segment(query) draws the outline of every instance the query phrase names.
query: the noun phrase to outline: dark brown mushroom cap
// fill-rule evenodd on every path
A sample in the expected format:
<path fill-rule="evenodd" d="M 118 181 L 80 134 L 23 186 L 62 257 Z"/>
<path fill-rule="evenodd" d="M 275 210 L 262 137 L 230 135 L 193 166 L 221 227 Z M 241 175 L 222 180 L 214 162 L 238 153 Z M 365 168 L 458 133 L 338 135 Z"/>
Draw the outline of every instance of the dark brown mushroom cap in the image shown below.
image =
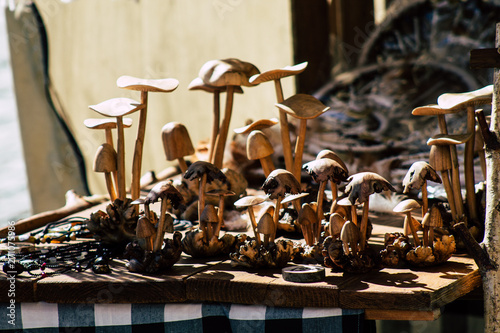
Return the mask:
<path fill-rule="evenodd" d="M 364 203 L 368 201 L 370 195 L 374 193 L 379 193 L 383 191 L 389 190 L 395 192 L 396 190 L 386 179 L 376 173 L 370 172 L 363 172 L 352 175 L 348 178 L 349 184 L 348 183 L 345 190 L 348 194 L 349 201 L 353 204 L 359 204 Z"/>
<path fill-rule="evenodd" d="M 94 159 L 93 170 L 96 172 L 113 172 L 117 170 L 117 154 L 113 147 L 110 144 L 104 143 L 97 149 L 96 154 Z"/>
<path fill-rule="evenodd" d="M 255 130 L 260 130 L 268 128 L 278 124 L 278 119 L 274 118 L 270 119 L 264 119 L 258 120 L 246 126 L 240 128 L 234 129 L 234 132 L 238 134 L 244 134 L 249 133 Z"/>
<path fill-rule="evenodd" d="M 318 218 L 317 214 L 315 210 L 310 203 L 304 203 L 301 208 L 298 216 L 297 223 L 304 226 L 309 225 L 313 225 L 318 223 Z"/>
<path fill-rule="evenodd" d="M 129 76 L 125 75 L 118 78 L 116 83 L 118 87 L 124 89 L 140 91 L 159 92 L 170 92 L 174 90 L 178 87 L 179 83 L 177 79 L 170 78 L 162 79 L 146 79 Z"/>
<path fill-rule="evenodd" d="M 154 226 L 146 216 L 140 216 L 137 222 L 136 231 L 136 237 L 139 239 L 150 237 L 156 233 L 156 230 Z"/>
<path fill-rule="evenodd" d="M 301 188 L 299 183 L 292 173 L 286 170 L 282 169 L 275 169 L 269 174 L 264 183 L 262 187 L 265 193 L 269 195 L 270 199 L 276 199 L 279 197 L 283 197 L 286 193 L 295 194 L 299 193 Z"/>
<path fill-rule="evenodd" d="M 422 226 L 432 227 L 434 228 L 439 227 L 443 227 L 443 219 L 441 213 L 439 209 L 436 205 L 433 205 L 430 210 L 431 211 L 427 212 L 421 222 Z"/>
<path fill-rule="evenodd" d="M 247 139 L 247 143 L 246 148 L 247 156 L 249 160 L 254 160 L 264 158 L 273 154 L 274 150 L 272 145 L 266 135 L 261 131 L 255 130 L 250 133 Z"/>
<path fill-rule="evenodd" d="M 339 163 L 346 171 L 348 174 L 348 169 L 347 167 L 340 157 L 334 152 L 330 150 L 326 149 L 324 149 L 317 154 L 316 159 L 327 158 L 331 159 Z"/>
<path fill-rule="evenodd" d="M 403 193 L 407 193 L 411 189 L 420 189 L 424 185 L 424 181 L 429 180 L 438 183 L 442 183 L 441 179 L 437 173 L 431 165 L 424 161 L 417 161 L 412 164 L 405 176 L 402 183 L 404 188 Z"/>
<path fill-rule="evenodd" d="M 120 117 L 135 112 L 139 110 L 143 107 L 140 103 L 134 100 L 129 98 L 122 98 L 114 98 L 107 100 L 95 105 L 90 105 L 89 108 L 97 112 L 102 115 L 109 117 Z"/>
<path fill-rule="evenodd" d="M 217 223 L 218 221 L 218 214 L 216 209 L 214 205 L 209 204 L 207 205 L 206 205 L 201 214 L 200 221 L 200 222 L 211 223 Z"/>
<path fill-rule="evenodd" d="M 84 120 L 84 124 L 87 128 L 94 129 L 113 129 L 117 127 L 116 119 L 104 118 L 89 118 Z M 123 123 L 124 127 L 130 127 L 132 124 L 132 119 L 130 118 L 123 118 Z"/>
<path fill-rule="evenodd" d="M 249 82 L 249 78 L 254 75 L 260 73 L 257 67 L 250 63 L 233 58 L 217 60 L 211 60 L 204 64 L 200 70 L 199 75 L 205 84 L 215 86 L 253 86 Z"/>
<path fill-rule="evenodd" d="M 421 206 L 419 202 L 413 199 L 406 199 L 397 204 L 393 209 L 394 212 L 399 213 L 405 213 L 410 212 L 416 209 L 421 208 Z"/>
<path fill-rule="evenodd" d="M 342 181 L 347 181 L 348 174 L 346 170 L 336 161 L 332 159 L 327 158 L 323 158 L 314 160 L 303 165 L 303 169 L 311 176 L 316 183 L 318 183 L 330 180 L 338 184 Z"/>
<path fill-rule="evenodd" d="M 473 91 L 461 93 L 446 93 L 439 96 L 437 101 L 439 106 L 443 108 L 450 109 L 460 109 L 469 106 L 474 106 L 488 104 L 492 102 L 493 90 L 493 85 L 489 85 L 482 88 Z"/>
<path fill-rule="evenodd" d="M 274 231 L 274 223 L 272 215 L 268 213 L 264 213 L 260 219 L 257 225 L 256 231 L 259 233 L 266 235 L 272 234 Z"/>
<path fill-rule="evenodd" d="M 253 206 L 258 205 L 266 201 L 268 197 L 263 196 L 259 196 L 258 195 L 254 196 L 246 196 L 241 198 L 235 202 L 234 201 L 234 206 L 237 208 L 241 208 Z"/>
<path fill-rule="evenodd" d="M 180 204 L 184 203 L 184 199 L 182 195 L 173 184 L 172 180 L 168 180 L 166 181 L 162 181 L 156 184 L 150 191 L 144 200 L 144 204 L 150 204 L 155 202 L 159 200 L 159 198 L 170 200 L 173 207 L 178 208 Z"/>
<path fill-rule="evenodd" d="M 303 72 L 307 66 L 309 62 L 305 62 L 291 66 L 287 66 L 283 68 L 270 70 L 259 74 L 254 75 L 250 78 L 249 82 L 256 85 L 265 82 L 273 80 L 277 80 L 285 77 L 298 74 Z"/>
<path fill-rule="evenodd" d="M 185 126 L 178 122 L 171 122 L 164 125 L 161 131 L 162 135 L 162 140 L 165 153 L 166 159 L 170 161 L 194 154 L 195 150 L 193 146 L 188 132 Z"/>
<path fill-rule="evenodd" d="M 304 94 L 297 94 L 288 98 L 280 103 L 276 103 L 275 106 L 296 118 L 301 119 L 311 119 L 315 118 L 319 116 L 330 109 L 312 95 Z"/>
<path fill-rule="evenodd" d="M 188 86 L 188 90 L 202 90 L 211 93 L 213 93 L 217 91 L 220 92 L 224 92 L 227 90 L 227 86 L 217 86 L 219 87 L 209 85 L 204 83 L 202 79 L 198 77 L 193 80 L 192 80 Z M 243 89 L 239 86 L 235 86 L 234 92 L 236 93 L 243 94 Z"/>
<path fill-rule="evenodd" d="M 184 175 L 184 179 L 192 180 L 201 178 L 203 175 L 207 175 L 207 183 L 210 183 L 216 179 L 221 181 L 224 183 L 228 183 L 227 178 L 223 172 L 213 164 L 205 161 L 196 161 L 189 166 Z"/>

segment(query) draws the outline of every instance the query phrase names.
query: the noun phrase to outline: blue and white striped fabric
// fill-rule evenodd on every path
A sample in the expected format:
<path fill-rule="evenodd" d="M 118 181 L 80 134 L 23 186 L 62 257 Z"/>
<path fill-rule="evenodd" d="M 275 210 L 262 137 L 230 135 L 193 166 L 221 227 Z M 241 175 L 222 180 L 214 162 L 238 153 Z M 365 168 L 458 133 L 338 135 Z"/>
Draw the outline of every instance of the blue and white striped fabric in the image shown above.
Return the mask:
<path fill-rule="evenodd" d="M 371 332 L 370 323 L 364 320 L 363 310 L 345 310 L 334 308 L 291 308 L 269 307 L 261 305 L 249 305 L 214 303 L 130 304 L 59 304 L 40 302 L 16 304 L 15 312 L 10 310 L 7 303 L 0 304 L 3 314 L 0 323 L 0 331 L 19 332 L 106 332 L 114 333 L 139 332 L 168 332 L 183 333 L 212 332 L 309 332 L 313 333 L 330 332 Z M 15 316 L 13 321 L 12 312 Z"/>

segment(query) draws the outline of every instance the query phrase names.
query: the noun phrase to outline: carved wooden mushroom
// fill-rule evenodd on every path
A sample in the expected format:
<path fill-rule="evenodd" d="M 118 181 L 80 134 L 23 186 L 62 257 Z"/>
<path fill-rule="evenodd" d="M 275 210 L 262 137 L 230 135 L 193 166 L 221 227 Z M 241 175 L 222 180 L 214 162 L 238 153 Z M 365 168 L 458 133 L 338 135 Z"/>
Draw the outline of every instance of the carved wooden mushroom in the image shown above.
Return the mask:
<path fill-rule="evenodd" d="M 370 172 L 362 172 L 353 175 L 347 179 L 349 182 L 346 187 L 346 193 L 348 193 L 348 199 L 352 205 L 359 204 L 363 204 L 363 213 L 359 229 L 360 229 L 360 249 L 364 251 L 366 240 L 368 223 L 369 201 L 369 196 L 374 193 L 379 193 L 383 191 L 396 191 L 394 187 L 384 178 L 376 173 Z"/>
<path fill-rule="evenodd" d="M 323 158 L 314 160 L 303 165 L 303 167 L 315 182 L 320 184 L 317 200 L 317 211 L 318 225 L 316 225 L 315 239 L 319 242 L 321 230 L 321 222 L 324 218 L 323 206 L 324 194 L 327 182 L 330 181 L 333 183 L 338 184 L 342 181 L 346 181 L 348 175 L 346 170 L 335 160 L 328 158 Z"/>
<path fill-rule="evenodd" d="M 318 219 L 316 211 L 310 203 L 304 203 L 300 211 L 298 217 L 297 222 L 300 226 L 302 230 L 302 233 L 307 245 L 312 246 L 315 244 L 315 234 L 313 230 L 318 223 Z"/>
<path fill-rule="evenodd" d="M 117 124 L 117 164 L 118 186 L 117 184 L 118 192 L 118 198 L 123 201 L 126 197 L 125 172 L 125 164 L 124 129 L 123 117 L 139 110 L 143 107 L 141 104 L 129 98 L 113 98 L 100 103 L 96 105 L 91 105 L 88 107 L 102 115 L 109 117 L 115 117 Z"/>
<path fill-rule="evenodd" d="M 423 242 L 424 246 L 428 246 L 433 244 L 434 240 L 434 228 L 439 228 L 443 227 L 443 219 L 441 213 L 439 209 L 436 205 L 433 205 L 430 210 L 424 217 L 422 220 L 423 234 Z"/>
<path fill-rule="evenodd" d="M 340 164 L 344 170 L 348 173 L 349 173 L 347 166 L 345 164 L 341 158 L 334 152 L 330 150 L 326 149 L 324 149 L 317 154 L 316 159 L 328 158 L 333 160 Z M 333 181 L 330 181 L 332 193 L 332 200 L 334 201 L 337 199 L 338 195 L 337 183 Z M 333 204 L 332 207 L 333 209 Z"/>
<path fill-rule="evenodd" d="M 246 148 L 247 154 L 248 159 L 253 160 L 259 159 L 264 173 L 266 178 L 275 168 L 271 157 L 274 152 L 273 147 L 264 133 L 258 130 L 253 130 L 250 134 L 247 139 L 247 144 Z"/>
<path fill-rule="evenodd" d="M 182 173 L 185 173 L 188 167 L 183 157 L 194 154 L 195 151 L 193 146 L 188 132 L 185 126 L 178 122 L 169 122 L 163 126 L 161 131 L 162 135 L 162 141 L 167 161 L 177 160 Z"/>
<path fill-rule="evenodd" d="M 222 169 L 224 152 L 232 113 L 234 92 L 236 86 L 253 86 L 248 81 L 251 76 L 260 73 L 257 67 L 250 63 L 233 58 L 220 60 L 212 60 L 204 64 L 200 70 L 199 75 L 205 84 L 217 87 L 227 87 L 226 96 L 225 112 L 219 132 L 216 141 L 216 145 L 214 159 L 214 165 Z"/>
<path fill-rule="evenodd" d="M 224 206 L 225 198 L 229 196 L 234 196 L 235 192 L 229 190 L 223 189 L 214 189 L 209 191 L 205 194 L 218 196 L 219 200 L 218 201 L 218 222 L 215 228 L 214 229 L 213 236 L 218 237 L 220 232 L 221 227 L 224 225 L 224 221 L 223 217 L 224 213 Z"/>
<path fill-rule="evenodd" d="M 307 66 L 307 61 L 293 66 L 287 66 L 283 68 L 271 70 L 258 74 L 252 76 L 249 81 L 253 84 L 257 84 L 273 80 L 275 84 L 276 97 L 277 103 L 282 103 L 284 100 L 281 82 L 282 78 L 298 74 L 304 71 Z M 287 116 L 284 110 L 280 109 L 280 129 L 285 162 L 286 169 L 291 172 L 293 172 L 293 158 L 290 140 L 289 127 Z"/>
<path fill-rule="evenodd" d="M 94 161 L 93 169 L 95 172 L 104 173 L 105 177 L 106 185 L 111 201 L 114 202 L 117 197 L 115 189 L 112 178 L 112 173 L 117 171 L 117 158 L 116 153 L 112 146 L 104 142 L 98 149 L 95 156 Z"/>
<path fill-rule="evenodd" d="M 428 209 L 427 186 L 427 181 L 429 180 L 438 183 L 442 183 L 441 179 L 431 165 L 424 161 L 417 161 L 412 164 L 405 176 L 402 183 L 404 188 L 403 193 L 408 193 L 410 189 L 421 189 L 422 193 L 422 217 L 426 214 Z"/>
<path fill-rule="evenodd" d="M 150 221 L 149 218 L 143 215 L 139 217 L 137 224 L 136 231 L 136 235 L 137 239 L 144 239 L 145 245 L 145 251 L 152 251 L 154 246 L 154 240 L 156 236 L 156 230 L 154 226 Z"/>
<path fill-rule="evenodd" d="M 291 172 L 283 169 L 276 169 L 270 173 L 263 185 L 262 188 L 266 194 L 268 194 L 270 199 L 276 200 L 275 211 L 274 216 L 275 230 L 272 236 L 271 242 L 275 240 L 274 239 L 278 223 L 281 206 L 281 202 L 283 199 L 286 193 L 295 194 L 300 193 L 300 184 Z"/>
<path fill-rule="evenodd" d="M 421 208 L 421 206 L 416 200 L 412 199 L 407 199 L 402 201 L 397 205 L 393 208 L 393 212 L 405 214 L 404 225 L 404 231 L 408 226 L 410 229 L 414 239 L 415 247 L 420 246 L 420 241 L 417 232 L 415 228 L 414 219 L 411 215 L 411 212 L 416 209 Z"/>
<path fill-rule="evenodd" d="M 220 93 L 226 91 L 226 86 L 215 87 L 204 83 L 202 78 L 196 77 L 188 86 L 188 90 L 200 90 L 205 91 L 209 93 L 213 93 L 213 119 L 212 132 L 209 144 L 209 151 L 208 162 L 214 163 L 213 159 L 214 155 L 215 145 L 216 139 L 219 132 L 220 114 Z M 239 85 L 234 88 L 234 92 L 242 94 L 244 92 Z"/>
<path fill-rule="evenodd" d="M 180 192 L 176 189 L 171 180 L 158 182 L 151 190 L 146 197 L 144 201 L 145 205 L 153 203 L 161 199 L 161 211 L 157 229 L 157 233 L 153 249 L 153 252 L 160 250 L 163 243 L 164 233 L 165 231 L 173 234 L 173 219 L 167 219 L 167 213 L 168 203 L 170 202 L 174 208 L 177 208 L 184 200 Z"/>
<path fill-rule="evenodd" d="M 253 207 L 254 206 L 261 204 L 267 200 L 267 198 L 262 196 L 245 196 L 234 203 L 235 208 L 247 208 L 248 213 L 250 218 L 251 224 L 254 234 L 256 238 L 257 244 L 260 248 L 261 243 L 260 238 L 256 230 L 257 226 L 257 222 L 255 218 L 255 215 Z"/>
<path fill-rule="evenodd" d="M 215 230 L 219 220 L 217 210 L 214 205 L 208 204 L 204 207 L 204 208 L 201 214 L 200 219 L 200 225 L 202 224 L 206 226 L 205 230 L 203 231 L 207 233 L 206 237 L 209 241 L 210 240 L 214 237 L 215 237 L 214 230 Z"/>
<path fill-rule="evenodd" d="M 264 130 L 269 128 L 277 124 L 278 122 L 276 118 L 273 118 L 269 119 L 260 119 L 242 127 L 234 129 L 235 134 L 246 134 L 250 133 L 255 130 L 256 131 Z"/>
<path fill-rule="evenodd" d="M 328 229 L 329 231 L 330 236 L 331 236 L 337 240 L 340 236 L 342 228 L 346 221 L 343 216 L 337 213 L 335 213 L 330 216 Z"/>
<path fill-rule="evenodd" d="M 307 120 L 315 118 L 330 109 L 313 96 L 305 94 L 296 94 L 280 103 L 275 104 L 279 109 L 291 115 L 296 118 L 300 119 L 300 123 L 299 132 L 297 136 L 293 168 L 292 172 L 299 182 L 300 184 L 301 177 L 302 159 L 304 148 L 307 126 Z"/>
<path fill-rule="evenodd" d="M 348 221 L 343 225 L 340 236 L 344 250 L 345 254 L 347 255 L 351 254 L 356 255 L 358 254 L 358 243 L 361 244 L 361 233 L 357 225 L 351 221 Z"/>
<path fill-rule="evenodd" d="M 437 102 L 440 107 L 455 110 L 467 109 L 467 132 L 470 136 L 465 143 L 464 166 L 466 189 L 467 194 L 466 198 L 470 216 L 472 220 L 478 222 L 478 214 L 475 196 L 475 187 L 473 157 L 474 159 L 475 129 L 475 108 L 480 105 L 491 104 L 493 93 L 493 85 L 489 85 L 477 90 L 464 93 L 447 93 L 439 96 Z"/>
<path fill-rule="evenodd" d="M 268 213 L 266 213 L 262 215 L 262 216 L 259 220 L 258 224 L 257 225 L 256 231 L 258 234 L 256 234 L 256 238 L 259 238 L 259 234 L 263 234 L 263 243 L 264 247 L 268 247 L 269 244 L 271 240 L 272 235 L 275 233 L 275 225 L 274 227 L 273 217 Z M 260 241 L 258 241 L 259 247 L 260 245 Z"/>

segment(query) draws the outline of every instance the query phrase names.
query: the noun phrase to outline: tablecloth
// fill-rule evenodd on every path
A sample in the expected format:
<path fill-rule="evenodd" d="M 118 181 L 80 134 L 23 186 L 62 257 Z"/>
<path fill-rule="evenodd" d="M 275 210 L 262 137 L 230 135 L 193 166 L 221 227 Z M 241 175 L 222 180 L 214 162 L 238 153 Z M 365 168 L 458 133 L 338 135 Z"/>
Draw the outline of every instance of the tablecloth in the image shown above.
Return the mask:
<path fill-rule="evenodd" d="M 37 302 L 33 303 L 15 303 L 13 307 L 6 303 L 0 304 L 3 314 L 0 324 L 0 331 L 19 332 L 118 332 L 122 333 L 133 332 L 170 332 L 183 333 L 212 332 L 312 332 L 316 333 L 327 332 L 342 332 L 349 333 L 374 331 L 369 323 L 365 321 L 363 310 L 350 310 L 335 308 L 293 308 L 271 307 L 263 305 L 251 305 L 216 303 L 182 303 L 160 304 L 61 304 Z"/>

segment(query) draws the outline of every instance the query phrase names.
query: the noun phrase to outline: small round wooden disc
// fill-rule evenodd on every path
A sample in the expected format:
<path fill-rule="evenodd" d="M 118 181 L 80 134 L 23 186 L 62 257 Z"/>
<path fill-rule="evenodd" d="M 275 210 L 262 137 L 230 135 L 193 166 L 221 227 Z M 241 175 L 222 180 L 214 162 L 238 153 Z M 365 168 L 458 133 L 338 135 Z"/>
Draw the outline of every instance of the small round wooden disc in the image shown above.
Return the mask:
<path fill-rule="evenodd" d="M 325 277 L 325 271 L 324 267 L 319 266 L 303 265 L 294 266 L 286 267 L 282 269 L 282 275 L 284 280 L 292 282 L 302 282 L 302 283 L 323 281 Z"/>

